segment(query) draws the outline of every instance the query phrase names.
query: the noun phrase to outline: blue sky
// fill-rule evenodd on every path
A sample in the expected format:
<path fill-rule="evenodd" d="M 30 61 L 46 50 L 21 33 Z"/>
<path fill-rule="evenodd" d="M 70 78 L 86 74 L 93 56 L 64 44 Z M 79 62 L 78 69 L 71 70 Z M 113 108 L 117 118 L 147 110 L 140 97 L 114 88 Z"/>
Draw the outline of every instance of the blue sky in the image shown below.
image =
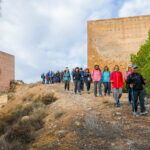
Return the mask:
<path fill-rule="evenodd" d="M 56 1 L 50 0 L 2 0 L 1 5 L 0 28 L 0 50 L 15 55 L 16 63 L 16 79 L 20 79 L 26 82 L 34 82 L 40 80 L 40 74 L 49 70 L 63 70 L 67 65 L 71 68 L 78 66 L 86 67 L 87 57 L 87 20 L 104 19 L 118 17 L 123 17 L 141 15 L 145 15 L 150 14 L 150 10 L 149 8 L 150 4 L 150 0 L 54 0 Z"/>

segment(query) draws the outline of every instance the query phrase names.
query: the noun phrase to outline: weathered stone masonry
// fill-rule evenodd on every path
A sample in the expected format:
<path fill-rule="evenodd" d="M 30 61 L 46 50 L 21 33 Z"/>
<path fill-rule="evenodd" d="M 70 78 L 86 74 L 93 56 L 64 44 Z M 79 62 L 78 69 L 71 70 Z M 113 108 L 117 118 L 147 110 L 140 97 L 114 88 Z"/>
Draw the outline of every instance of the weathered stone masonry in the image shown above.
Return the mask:
<path fill-rule="evenodd" d="M 102 68 L 106 65 L 108 65 L 111 69 L 112 71 L 113 66 L 117 64 L 120 66 L 121 70 L 125 70 L 130 62 L 130 55 L 137 52 L 142 44 L 144 43 L 148 36 L 148 32 L 150 28 L 150 15 L 145 15 L 147 16 L 140 16 L 123 18 L 119 18 L 100 20 L 92 21 L 88 21 L 88 66 L 91 70 L 95 64 L 99 64 Z"/>
<path fill-rule="evenodd" d="M 0 92 L 7 92 L 10 86 L 10 81 L 15 79 L 15 68 L 14 63 L 15 59 L 14 61 L 14 56 L 11 55 L 3 52 L 1 50 L 0 52 Z"/>

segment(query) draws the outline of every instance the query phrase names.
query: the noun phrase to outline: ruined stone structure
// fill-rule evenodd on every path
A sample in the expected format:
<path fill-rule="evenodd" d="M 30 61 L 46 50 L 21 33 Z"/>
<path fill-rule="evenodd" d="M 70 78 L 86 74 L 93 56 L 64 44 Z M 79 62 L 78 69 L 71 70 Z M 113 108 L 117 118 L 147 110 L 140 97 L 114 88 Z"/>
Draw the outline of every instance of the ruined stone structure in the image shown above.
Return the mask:
<path fill-rule="evenodd" d="M 150 14 L 145 16 L 130 17 L 124 18 L 119 18 L 100 20 L 92 21 L 88 21 L 88 66 L 91 70 L 95 64 L 99 64 L 102 68 L 106 65 L 108 65 L 111 69 L 112 71 L 113 66 L 117 64 L 120 66 L 121 70 L 125 70 L 130 62 L 130 55 L 135 53 L 139 50 L 140 46 L 144 43 L 148 36 L 148 32 L 150 28 Z"/>
<path fill-rule="evenodd" d="M 7 92 L 10 86 L 10 81 L 13 80 L 14 80 L 15 76 L 15 72 L 14 67 L 15 69 L 14 62 L 14 56 L 11 55 L 3 52 L 1 50 L 0 52 L 0 92 Z"/>

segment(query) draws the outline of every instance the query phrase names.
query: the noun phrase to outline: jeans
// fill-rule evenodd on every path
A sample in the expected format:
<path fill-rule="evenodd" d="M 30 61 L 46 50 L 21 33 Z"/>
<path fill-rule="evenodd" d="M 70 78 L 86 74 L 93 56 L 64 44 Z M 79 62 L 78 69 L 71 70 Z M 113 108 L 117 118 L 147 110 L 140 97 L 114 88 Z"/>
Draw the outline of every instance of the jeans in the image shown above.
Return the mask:
<path fill-rule="evenodd" d="M 78 80 L 74 80 L 74 91 L 76 94 L 78 90 L 79 94 L 81 92 L 80 89 L 80 82 L 82 81 Z"/>
<path fill-rule="evenodd" d="M 91 83 L 91 81 L 87 81 L 85 82 L 87 89 L 87 91 L 90 91 Z"/>
<path fill-rule="evenodd" d="M 46 79 L 46 84 L 49 84 L 49 79 Z"/>
<path fill-rule="evenodd" d="M 116 105 L 120 105 L 120 99 L 122 95 L 122 88 L 116 88 L 112 89 L 114 90 L 114 97 Z"/>
<path fill-rule="evenodd" d="M 107 92 L 109 96 L 110 95 L 111 89 L 111 83 L 109 82 L 105 82 L 103 83 L 104 85 L 104 92 L 106 96 Z"/>
<path fill-rule="evenodd" d="M 66 91 L 67 88 L 69 92 L 70 86 L 70 81 L 66 80 L 64 81 L 65 85 L 64 87 Z"/>
<path fill-rule="evenodd" d="M 84 80 L 81 80 L 80 83 L 80 88 L 83 92 L 84 88 Z"/>
<path fill-rule="evenodd" d="M 42 79 L 42 84 L 45 84 L 45 78 Z"/>
<path fill-rule="evenodd" d="M 100 81 L 95 81 L 94 84 L 94 95 L 97 96 L 97 87 L 99 90 L 99 95 L 102 96 L 102 92 L 101 83 Z"/>
<path fill-rule="evenodd" d="M 138 102 L 138 98 L 140 102 L 140 111 L 143 112 L 145 111 L 144 98 L 144 94 L 145 96 L 144 91 L 145 90 L 133 90 L 132 88 L 132 110 L 133 112 L 137 112 Z"/>

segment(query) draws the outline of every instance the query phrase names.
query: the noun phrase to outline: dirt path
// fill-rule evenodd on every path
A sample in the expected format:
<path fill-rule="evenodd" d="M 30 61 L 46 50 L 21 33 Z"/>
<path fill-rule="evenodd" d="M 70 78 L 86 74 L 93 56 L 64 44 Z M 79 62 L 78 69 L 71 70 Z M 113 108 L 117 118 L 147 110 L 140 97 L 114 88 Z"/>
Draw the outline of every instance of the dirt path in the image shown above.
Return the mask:
<path fill-rule="evenodd" d="M 50 149 L 61 150 L 114 150 L 150 150 L 150 115 L 144 116 L 132 116 L 131 110 L 131 106 L 127 105 L 127 96 L 128 95 L 124 94 L 121 101 L 122 104 L 120 108 L 116 108 L 113 104 L 114 102 L 112 97 L 100 97 L 94 98 L 93 93 L 89 94 L 83 91 L 82 95 L 74 95 L 72 86 L 71 91 L 64 91 L 63 85 L 53 85 L 48 88 L 52 89 L 58 98 L 58 101 L 53 104 L 46 110 L 49 114 L 45 121 L 46 123 L 44 130 L 41 131 L 41 135 L 34 144 L 33 149 L 46 150 Z M 148 110 L 150 110 L 148 105 Z"/>

